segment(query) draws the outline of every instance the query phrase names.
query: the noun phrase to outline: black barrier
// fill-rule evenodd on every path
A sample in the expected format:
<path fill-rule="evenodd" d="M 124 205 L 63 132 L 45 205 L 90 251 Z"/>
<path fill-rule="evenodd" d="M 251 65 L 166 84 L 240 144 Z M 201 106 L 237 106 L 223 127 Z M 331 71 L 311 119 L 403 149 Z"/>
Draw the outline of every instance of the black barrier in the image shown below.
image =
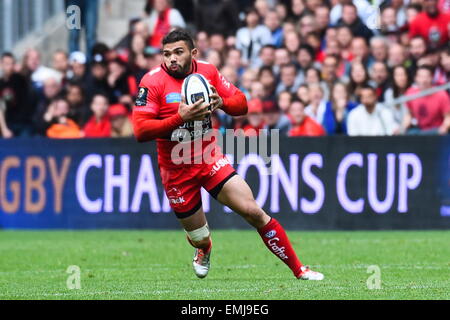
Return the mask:
<path fill-rule="evenodd" d="M 450 137 L 438 137 L 349 138 L 343 137 L 280 139 L 279 154 L 273 154 L 268 164 L 265 156 L 247 152 L 234 166 L 250 185 L 260 205 L 289 229 L 312 230 L 450 229 Z M 6 229 L 179 229 L 179 225 L 171 211 L 160 181 L 155 143 L 139 144 L 132 140 L 78 140 L 62 141 L 42 139 L 0 141 L 0 227 Z M 218 229 L 243 229 L 249 226 L 241 219 L 204 193 L 203 202 L 211 227 Z"/>

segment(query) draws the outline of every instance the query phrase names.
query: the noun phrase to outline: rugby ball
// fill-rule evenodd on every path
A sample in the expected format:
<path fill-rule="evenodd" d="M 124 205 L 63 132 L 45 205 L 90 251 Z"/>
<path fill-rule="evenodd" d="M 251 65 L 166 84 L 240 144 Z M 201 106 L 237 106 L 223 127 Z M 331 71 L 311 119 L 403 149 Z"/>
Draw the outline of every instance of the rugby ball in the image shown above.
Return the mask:
<path fill-rule="evenodd" d="M 192 74 L 185 79 L 182 86 L 182 92 L 181 94 L 185 97 L 187 105 L 193 105 L 198 101 L 202 99 L 205 101 L 203 105 L 208 105 L 211 103 L 210 96 L 212 93 L 208 80 L 204 76 L 200 74 Z"/>

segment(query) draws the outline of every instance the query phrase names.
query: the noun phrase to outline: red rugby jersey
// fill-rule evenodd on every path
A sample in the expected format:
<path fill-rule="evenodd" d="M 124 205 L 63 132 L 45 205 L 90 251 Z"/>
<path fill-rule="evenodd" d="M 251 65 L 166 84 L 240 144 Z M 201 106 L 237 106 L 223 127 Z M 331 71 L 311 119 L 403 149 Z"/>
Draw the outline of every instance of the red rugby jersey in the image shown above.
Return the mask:
<path fill-rule="evenodd" d="M 195 135 L 193 123 L 185 123 L 178 113 L 179 105 L 181 102 L 181 95 L 183 79 L 177 79 L 169 75 L 164 64 L 154 69 L 144 76 L 140 84 L 139 93 L 133 113 L 133 122 L 136 136 L 138 140 L 142 142 L 152 140 L 156 138 L 157 142 L 158 156 L 159 165 L 163 167 L 172 167 L 176 166 L 171 160 L 172 150 L 179 142 L 171 140 L 177 138 L 177 129 L 184 129 Z M 193 60 L 192 73 L 198 73 L 203 75 L 209 82 L 213 86 L 217 89 L 218 93 L 224 101 L 224 111 L 232 115 L 239 115 L 246 114 L 247 110 L 247 106 L 244 94 L 220 74 L 215 66 L 205 62 Z M 210 118 L 204 121 L 201 128 L 203 133 L 210 132 L 212 128 L 212 123 Z M 201 154 L 211 144 L 216 142 L 213 138 L 211 141 L 202 141 Z M 199 153 L 194 153 L 194 142 L 191 143 L 192 149 L 191 160 L 192 164 Z M 161 120 L 151 122 L 152 119 Z"/>

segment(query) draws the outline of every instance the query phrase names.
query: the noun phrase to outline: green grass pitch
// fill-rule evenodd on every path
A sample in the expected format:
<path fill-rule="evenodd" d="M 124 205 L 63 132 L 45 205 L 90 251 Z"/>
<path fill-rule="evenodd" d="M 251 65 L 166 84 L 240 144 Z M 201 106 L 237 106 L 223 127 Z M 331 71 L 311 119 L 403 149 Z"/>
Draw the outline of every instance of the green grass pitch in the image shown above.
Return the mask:
<path fill-rule="evenodd" d="M 324 273 L 326 278 L 321 282 L 300 281 L 293 278 L 291 272 L 266 249 L 256 233 L 249 231 L 213 231 L 212 269 L 207 279 L 198 280 L 191 269 L 193 250 L 186 242 L 184 232 L 142 231 L 94 231 L 90 232 L 0 232 L 0 299 L 159 299 L 204 300 L 283 299 L 292 300 L 315 299 L 450 299 L 450 231 L 422 232 L 289 232 L 293 244 L 304 263 Z M 69 276 L 66 272 L 71 264 L 81 267 L 81 290 L 69 290 L 66 283 Z M 372 275 L 366 271 L 370 265 L 377 265 L 381 271 L 381 289 L 369 291 L 366 280 Z"/>

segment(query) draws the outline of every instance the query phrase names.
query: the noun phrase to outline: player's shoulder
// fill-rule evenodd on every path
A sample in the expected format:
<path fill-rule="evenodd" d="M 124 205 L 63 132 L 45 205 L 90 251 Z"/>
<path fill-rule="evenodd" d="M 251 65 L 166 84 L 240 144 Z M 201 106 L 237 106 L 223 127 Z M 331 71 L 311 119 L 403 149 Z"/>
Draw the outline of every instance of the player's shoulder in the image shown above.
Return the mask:
<path fill-rule="evenodd" d="M 158 84 L 159 83 L 164 81 L 165 73 L 162 67 L 160 66 L 151 70 L 147 73 L 144 76 L 141 81 L 141 86 L 148 86 L 152 85 L 153 86 Z"/>
<path fill-rule="evenodd" d="M 202 74 L 205 73 L 209 75 L 210 74 L 214 74 L 218 72 L 217 68 L 212 64 L 205 61 L 199 60 L 197 60 L 197 66 L 198 72 Z"/>

